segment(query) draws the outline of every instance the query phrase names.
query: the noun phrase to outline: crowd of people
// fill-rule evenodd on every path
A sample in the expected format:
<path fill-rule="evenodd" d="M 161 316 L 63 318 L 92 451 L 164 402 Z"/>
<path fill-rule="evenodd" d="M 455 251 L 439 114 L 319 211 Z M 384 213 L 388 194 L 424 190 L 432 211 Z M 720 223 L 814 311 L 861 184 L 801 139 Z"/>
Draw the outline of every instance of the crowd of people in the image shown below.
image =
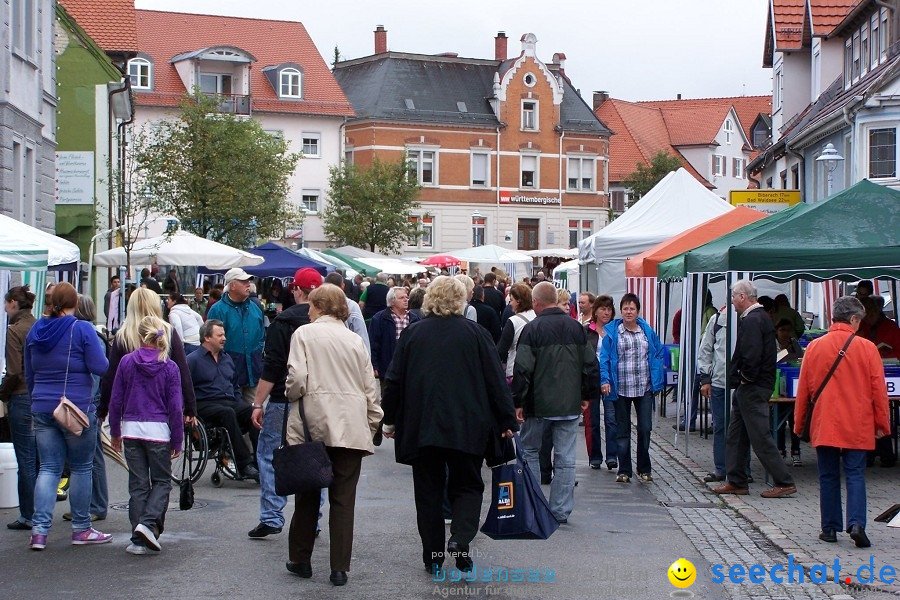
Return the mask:
<path fill-rule="evenodd" d="M 5 298 L 9 324 L 6 349 L 7 371 L 0 389 L 7 400 L 17 461 L 20 516 L 8 528 L 31 531 L 30 548 L 45 549 L 61 476 L 68 469 L 73 545 L 103 544 L 113 538 L 92 525 L 106 518 L 108 496 L 99 427 L 108 419 L 113 450 L 122 451 L 129 468 L 130 554 L 159 553 L 171 486 L 171 460 L 181 453 L 185 427 L 203 423 L 226 430 L 238 479 L 260 483 L 259 522 L 247 534 L 255 540 L 283 532 L 287 499 L 276 492 L 272 454 L 282 442 L 324 441 L 335 478 L 326 491 L 299 494 L 289 528 L 287 570 L 303 578 L 312 577 L 311 556 L 320 529 L 321 505 L 329 498 L 330 582 L 345 586 L 351 564 L 356 490 L 364 460 L 386 437 L 394 441 L 396 461 L 412 467 L 414 496 L 424 569 L 434 574 L 449 556 L 462 571 L 473 568 L 471 543 L 477 532 L 484 490 L 481 467 L 493 444 L 519 432 L 523 454 L 536 479 L 549 486 L 549 507 L 557 522 L 566 524 L 575 504 L 575 462 L 579 420 L 584 426 L 590 468 L 615 470 L 616 483 L 653 482 L 650 442 L 655 400 L 664 386 L 664 345 L 641 313 L 640 298 L 628 292 L 616 303 L 610 295 L 572 294 L 539 277 L 515 282 L 498 268 L 484 274 L 395 279 L 381 272 L 370 281 L 301 268 L 286 285 L 279 281 L 259 300 L 251 274 L 233 267 L 219 288 L 197 288 L 188 300 L 173 270 L 161 287 L 148 269 L 128 295 L 124 318 L 107 318 L 115 333 L 108 341 L 96 332 L 94 303 L 65 282 L 48 289 L 44 317 L 32 317 L 35 295 L 25 286 L 12 288 Z M 796 414 L 789 426 L 793 464 L 799 467 L 799 437 L 807 411 L 821 403 L 812 420 L 812 446 L 816 449 L 822 494 L 822 540 L 832 541 L 845 527 L 857 545 L 866 546 L 864 475 L 867 454 L 890 430 L 880 358 L 900 348 L 875 299 L 839 298 L 830 332 L 807 348 L 800 377 Z M 704 481 L 725 483 L 715 493 L 748 494 L 751 448 L 776 484 L 761 495 L 775 499 L 798 491 L 783 459 L 786 439 L 770 436 L 769 407 L 778 355 L 799 359 L 804 322 L 780 295 L 765 307 L 751 282 L 741 280 L 731 289 L 731 303 L 739 316 L 730 375 L 734 391 L 730 422 L 725 424 L 728 308 L 710 309 L 699 348 L 696 394 L 709 398 L 714 427 L 713 468 Z M 52 417 L 63 396 L 88 416 L 88 426 L 77 436 Z M 847 360 L 824 393 L 820 387 L 838 348 L 850 346 Z M 116 276 L 104 298 L 104 311 L 115 313 L 122 289 Z M 847 522 L 842 522 L 839 477 L 842 462 L 848 487 Z M 632 463 L 632 408 L 635 413 L 637 442 Z M 697 406 L 680 425 L 693 431 Z M 863 393 L 849 394 L 864 379 L 873 383 Z"/>

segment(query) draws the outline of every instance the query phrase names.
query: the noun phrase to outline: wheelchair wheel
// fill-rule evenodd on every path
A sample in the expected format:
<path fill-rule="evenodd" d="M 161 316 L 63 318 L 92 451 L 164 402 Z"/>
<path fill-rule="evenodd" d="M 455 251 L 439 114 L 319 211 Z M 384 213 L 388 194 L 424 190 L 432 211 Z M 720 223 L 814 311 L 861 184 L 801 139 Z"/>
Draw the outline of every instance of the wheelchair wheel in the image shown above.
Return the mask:
<path fill-rule="evenodd" d="M 218 469 L 215 470 L 211 477 L 211 482 L 214 487 L 219 488 L 223 487 L 223 480 L 220 474 Z"/>
<path fill-rule="evenodd" d="M 185 436 L 181 455 L 172 461 L 172 478 L 175 483 L 180 484 L 183 478 L 182 474 L 185 470 L 185 475 L 192 483 L 196 483 L 200 478 L 205 470 L 209 452 L 209 444 L 205 428 L 199 420 L 196 426 L 185 425 Z M 185 462 L 189 462 L 189 468 L 185 466 Z"/>

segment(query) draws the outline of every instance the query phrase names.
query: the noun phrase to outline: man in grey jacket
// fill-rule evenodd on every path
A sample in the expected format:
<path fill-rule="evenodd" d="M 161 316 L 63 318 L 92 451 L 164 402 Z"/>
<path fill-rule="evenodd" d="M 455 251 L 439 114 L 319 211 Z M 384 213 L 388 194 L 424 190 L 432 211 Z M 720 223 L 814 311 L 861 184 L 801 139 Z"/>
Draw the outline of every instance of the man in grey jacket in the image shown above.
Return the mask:
<path fill-rule="evenodd" d="M 701 385 L 699 394 L 709 400 L 713 418 L 713 450 L 714 470 L 704 477 L 705 482 L 724 481 L 726 476 L 725 447 L 725 435 L 726 429 L 725 412 L 726 394 L 725 386 L 727 312 L 726 306 L 708 320 L 698 351 L 698 370 Z"/>

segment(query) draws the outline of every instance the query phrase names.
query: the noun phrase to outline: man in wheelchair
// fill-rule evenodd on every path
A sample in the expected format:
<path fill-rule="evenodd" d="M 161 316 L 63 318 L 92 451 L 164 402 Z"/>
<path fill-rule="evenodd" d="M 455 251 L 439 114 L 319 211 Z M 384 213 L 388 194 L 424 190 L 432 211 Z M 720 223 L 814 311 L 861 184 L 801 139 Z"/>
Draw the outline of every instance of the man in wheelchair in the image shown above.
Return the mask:
<path fill-rule="evenodd" d="M 223 322 L 210 318 L 200 328 L 201 347 L 187 357 L 197 402 L 197 413 L 207 426 L 222 427 L 228 432 L 237 466 L 239 476 L 244 479 L 252 479 L 259 483 L 259 472 L 253 463 L 258 437 L 258 430 L 251 425 L 252 407 L 243 400 L 239 389 L 234 386 L 234 364 L 230 356 L 223 352 L 226 338 Z M 249 433 L 253 446 L 253 455 L 243 439 L 243 433 Z"/>

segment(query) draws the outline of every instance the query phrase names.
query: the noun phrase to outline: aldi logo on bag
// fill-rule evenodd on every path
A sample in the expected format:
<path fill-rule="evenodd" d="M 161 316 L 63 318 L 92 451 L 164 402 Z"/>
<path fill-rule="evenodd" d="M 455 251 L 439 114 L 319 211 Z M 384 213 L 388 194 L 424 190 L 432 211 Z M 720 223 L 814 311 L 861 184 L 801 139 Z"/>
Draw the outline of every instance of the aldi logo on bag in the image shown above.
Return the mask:
<path fill-rule="evenodd" d="M 498 488 L 497 510 L 507 510 L 512 509 L 514 505 L 513 494 L 513 482 L 500 482 Z"/>

